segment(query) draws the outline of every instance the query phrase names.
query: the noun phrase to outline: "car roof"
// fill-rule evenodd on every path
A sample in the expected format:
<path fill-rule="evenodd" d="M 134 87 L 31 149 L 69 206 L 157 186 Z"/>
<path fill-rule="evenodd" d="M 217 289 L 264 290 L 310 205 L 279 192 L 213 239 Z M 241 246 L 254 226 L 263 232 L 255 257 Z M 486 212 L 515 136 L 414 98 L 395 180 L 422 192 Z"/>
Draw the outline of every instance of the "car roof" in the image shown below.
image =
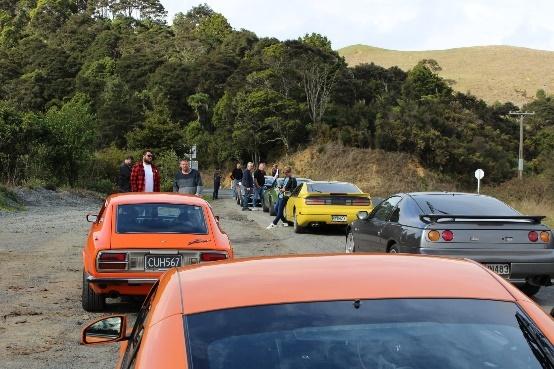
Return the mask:
<path fill-rule="evenodd" d="M 351 182 L 339 181 L 311 181 L 311 184 L 352 184 Z"/>
<path fill-rule="evenodd" d="M 198 196 L 178 193 L 166 193 L 154 192 L 152 193 L 123 193 L 110 195 L 107 199 L 111 204 L 128 204 L 151 203 L 163 203 L 182 204 L 204 206 L 208 204 L 207 202 Z"/>
<path fill-rule="evenodd" d="M 406 193 L 409 195 L 413 197 L 424 196 L 467 196 L 486 197 L 491 197 L 484 195 L 472 193 L 456 192 L 443 191 L 445 192 L 435 191 L 431 191 L 433 192 L 414 192 Z"/>
<path fill-rule="evenodd" d="M 273 304 L 317 301 L 400 298 L 461 298 L 515 301 L 514 297 L 491 273 L 475 262 L 458 259 L 408 255 L 357 255 L 341 254 L 337 255 L 288 256 L 242 259 L 185 267 L 172 270 L 181 282 L 173 284 L 181 288 L 181 304 L 184 314 L 188 314 L 239 307 Z"/>

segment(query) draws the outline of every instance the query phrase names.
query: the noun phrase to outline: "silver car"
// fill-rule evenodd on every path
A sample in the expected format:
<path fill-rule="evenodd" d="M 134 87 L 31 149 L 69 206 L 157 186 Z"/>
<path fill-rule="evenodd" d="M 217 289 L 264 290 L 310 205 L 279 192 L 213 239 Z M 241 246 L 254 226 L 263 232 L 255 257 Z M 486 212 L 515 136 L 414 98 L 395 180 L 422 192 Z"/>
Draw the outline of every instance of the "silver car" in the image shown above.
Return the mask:
<path fill-rule="evenodd" d="M 464 193 L 440 192 L 423 192 L 419 193 L 402 193 L 393 195 L 374 208 L 371 213 L 360 212 L 357 220 L 348 226 L 346 238 L 346 252 L 370 252 L 411 253 L 474 259 L 483 264 L 493 271 L 512 282 L 529 295 L 535 295 L 542 286 L 549 286 L 554 276 L 554 245 L 550 228 L 540 222 L 545 217 L 523 215 L 501 201 L 489 196 Z"/>

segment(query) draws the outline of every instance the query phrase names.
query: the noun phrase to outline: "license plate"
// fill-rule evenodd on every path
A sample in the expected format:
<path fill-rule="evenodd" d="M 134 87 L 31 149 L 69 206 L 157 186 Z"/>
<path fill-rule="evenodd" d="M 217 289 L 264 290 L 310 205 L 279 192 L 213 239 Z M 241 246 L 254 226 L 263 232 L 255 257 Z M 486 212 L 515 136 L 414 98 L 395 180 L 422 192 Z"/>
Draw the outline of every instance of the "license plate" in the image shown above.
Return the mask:
<path fill-rule="evenodd" d="M 144 265 L 146 270 L 166 270 L 172 268 L 181 266 L 182 262 L 182 255 L 145 255 L 145 261 Z"/>
<path fill-rule="evenodd" d="M 509 276 L 510 274 L 510 264 L 484 264 L 486 267 L 498 274 L 504 276 Z"/>
<path fill-rule="evenodd" d="M 343 215 L 333 215 L 332 217 L 332 221 L 335 222 L 346 222 L 347 220 L 347 216 Z"/>

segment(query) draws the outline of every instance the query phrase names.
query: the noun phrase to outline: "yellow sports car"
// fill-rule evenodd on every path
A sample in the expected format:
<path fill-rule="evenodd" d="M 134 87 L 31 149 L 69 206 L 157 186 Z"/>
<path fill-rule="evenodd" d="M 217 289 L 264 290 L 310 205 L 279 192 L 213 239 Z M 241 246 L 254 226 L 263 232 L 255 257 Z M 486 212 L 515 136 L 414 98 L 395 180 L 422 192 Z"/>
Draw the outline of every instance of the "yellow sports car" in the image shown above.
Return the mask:
<path fill-rule="evenodd" d="M 369 194 L 364 194 L 356 185 L 346 182 L 313 181 L 300 184 L 292 191 L 285 208 L 284 215 L 287 221 L 293 224 L 295 233 L 302 233 L 305 228 L 309 226 L 324 224 L 341 225 L 346 225 L 357 219 L 357 212 L 364 211 L 370 212 L 372 208 Z"/>

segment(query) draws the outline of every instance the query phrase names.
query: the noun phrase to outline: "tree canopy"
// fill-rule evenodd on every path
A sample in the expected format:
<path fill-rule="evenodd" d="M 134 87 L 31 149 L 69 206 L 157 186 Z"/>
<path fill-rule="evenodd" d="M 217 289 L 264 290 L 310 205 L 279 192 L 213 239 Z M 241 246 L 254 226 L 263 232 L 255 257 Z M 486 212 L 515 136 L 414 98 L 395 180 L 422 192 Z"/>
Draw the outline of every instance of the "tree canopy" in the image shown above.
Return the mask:
<path fill-rule="evenodd" d="M 197 143 L 201 166 L 208 167 L 234 160 L 270 160 L 314 142 L 336 141 L 348 146 L 368 147 L 413 153 L 427 166 L 467 181 L 469 172 L 482 167 L 494 181 L 506 180 L 515 174 L 518 136 L 517 123 L 507 114 L 517 108 L 510 103 L 489 105 L 469 94 L 457 93 L 437 73 L 441 68 L 435 60 L 423 60 L 409 71 L 368 64 L 349 67 L 324 35 L 311 33 L 294 40 L 279 41 L 273 38 L 260 38 L 250 31 L 234 29 L 225 17 L 204 4 L 176 15 L 171 25 L 166 24 L 166 11 L 158 0 L 4 0 L 0 5 L 0 162 L 6 170 L 1 173 L 4 181 L 18 182 L 46 174 L 29 164 L 32 155 L 56 169 L 60 181 L 74 184 L 85 163 L 110 150 L 138 150 L 145 147 L 168 153 L 167 158 L 183 154 L 190 145 Z M 554 98 L 542 91 L 527 108 L 536 111 L 526 132 L 526 157 L 530 164 L 527 170 L 539 173 L 550 169 L 550 158 L 554 152 Z"/>

